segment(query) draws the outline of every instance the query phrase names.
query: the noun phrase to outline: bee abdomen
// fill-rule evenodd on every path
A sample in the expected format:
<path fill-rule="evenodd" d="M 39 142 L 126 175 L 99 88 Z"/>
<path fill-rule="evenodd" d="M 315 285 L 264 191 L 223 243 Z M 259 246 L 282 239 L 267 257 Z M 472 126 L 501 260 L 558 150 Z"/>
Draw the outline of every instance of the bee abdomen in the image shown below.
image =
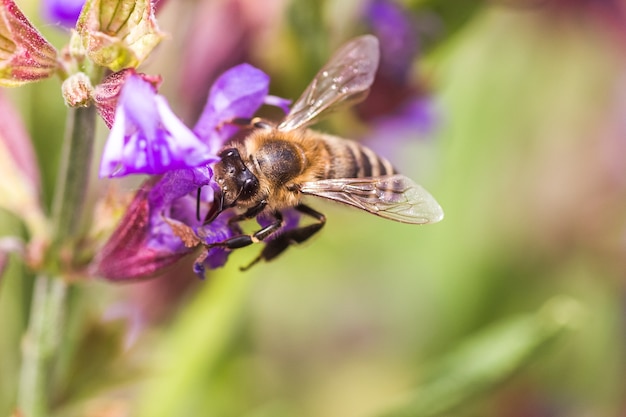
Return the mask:
<path fill-rule="evenodd" d="M 378 155 L 370 149 L 355 142 L 347 140 L 343 140 L 338 146 L 328 143 L 327 148 L 331 156 L 330 161 L 326 168 L 326 178 L 359 178 L 376 177 L 390 175 L 397 173 L 392 164 L 386 159 Z"/>

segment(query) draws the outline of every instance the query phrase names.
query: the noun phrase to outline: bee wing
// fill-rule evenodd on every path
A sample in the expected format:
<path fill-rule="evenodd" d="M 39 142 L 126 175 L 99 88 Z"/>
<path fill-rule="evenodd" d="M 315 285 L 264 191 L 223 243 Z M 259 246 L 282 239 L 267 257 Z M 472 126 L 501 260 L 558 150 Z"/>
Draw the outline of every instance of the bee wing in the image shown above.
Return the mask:
<path fill-rule="evenodd" d="M 373 81 L 378 65 L 380 53 L 378 39 L 372 35 L 365 35 L 356 38 L 341 47 L 321 69 L 300 97 L 295 103 L 286 117 L 278 126 L 279 130 L 288 131 L 307 126 L 326 113 L 348 104 L 354 104 L 365 98 Z"/>
<path fill-rule="evenodd" d="M 300 191 L 305 194 L 313 195 L 343 203 L 359 208 L 387 219 L 405 223 L 417 224 L 434 223 L 440 221 L 443 217 L 443 210 L 433 197 L 422 187 L 403 175 L 366 178 L 347 178 L 322 180 L 304 183 Z"/>

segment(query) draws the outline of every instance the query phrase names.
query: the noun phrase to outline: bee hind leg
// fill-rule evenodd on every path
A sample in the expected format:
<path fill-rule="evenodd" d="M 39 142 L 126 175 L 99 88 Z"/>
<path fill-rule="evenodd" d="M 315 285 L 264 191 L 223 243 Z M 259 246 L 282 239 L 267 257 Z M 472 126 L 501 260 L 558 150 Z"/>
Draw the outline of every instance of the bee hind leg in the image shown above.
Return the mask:
<path fill-rule="evenodd" d="M 247 270 L 261 260 L 270 261 L 286 250 L 289 246 L 302 243 L 319 231 L 324 225 L 326 221 L 326 217 L 322 214 L 303 204 L 300 204 L 294 208 L 302 213 L 311 216 L 318 222 L 308 225 L 289 230 L 277 236 L 273 239 L 267 242 L 266 245 L 257 258 L 256 258 L 249 264 L 239 269 L 243 271 Z"/>

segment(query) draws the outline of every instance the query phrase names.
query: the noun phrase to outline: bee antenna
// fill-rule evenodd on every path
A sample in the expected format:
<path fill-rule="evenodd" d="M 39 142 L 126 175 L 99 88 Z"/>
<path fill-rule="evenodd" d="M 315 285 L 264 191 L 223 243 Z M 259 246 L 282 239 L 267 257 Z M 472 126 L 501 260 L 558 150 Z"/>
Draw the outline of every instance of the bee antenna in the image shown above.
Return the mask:
<path fill-rule="evenodd" d="M 197 190 L 196 207 L 196 217 L 197 221 L 200 221 L 200 203 L 201 193 L 201 189 L 200 186 Z"/>
<path fill-rule="evenodd" d="M 207 213 L 205 218 L 203 222 L 203 226 L 211 222 L 223 211 L 224 207 L 224 194 L 220 191 L 216 190 L 215 192 L 213 204 L 212 204 L 210 209 Z"/>

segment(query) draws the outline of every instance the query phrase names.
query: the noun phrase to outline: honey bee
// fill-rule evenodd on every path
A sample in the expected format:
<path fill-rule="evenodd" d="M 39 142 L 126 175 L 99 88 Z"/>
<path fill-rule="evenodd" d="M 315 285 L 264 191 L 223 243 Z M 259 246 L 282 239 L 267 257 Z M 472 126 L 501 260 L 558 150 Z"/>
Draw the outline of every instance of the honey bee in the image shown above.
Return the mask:
<path fill-rule="evenodd" d="M 259 119 L 246 120 L 252 129 L 245 138 L 228 144 L 219 154 L 221 160 L 214 165 L 214 178 L 219 187 L 215 194 L 213 206 L 205 219 L 206 225 L 224 210 L 234 208 L 237 213 L 230 222 L 238 222 L 265 214 L 272 219 L 270 224 L 251 234 L 242 234 L 211 245 L 234 249 L 265 241 L 266 245 L 257 258 L 246 269 L 261 260 L 269 261 L 279 255 L 292 244 L 302 243 L 321 229 L 326 221 L 325 216 L 301 202 L 304 195 L 310 195 L 324 198 L 356 207 L 384 218 L 404 223 L 421 224 L 439 222 L 444 216 L 440 206 L 426 190 L 405 176 L 398 173 L 389 161 L 356 142 L 306 129 L 322 116 L 341 107 L 361 101 L 367 96 L 378 66 L 379 46 L 377 38 L 371 35 L 364 35 L 350 41 L 338 50 L 322 68 L 279 125 Z M 290 208 L 313 218 L 314 223 L 287 230 L 281 230 L 284 224 L 283 211 Z"/>

